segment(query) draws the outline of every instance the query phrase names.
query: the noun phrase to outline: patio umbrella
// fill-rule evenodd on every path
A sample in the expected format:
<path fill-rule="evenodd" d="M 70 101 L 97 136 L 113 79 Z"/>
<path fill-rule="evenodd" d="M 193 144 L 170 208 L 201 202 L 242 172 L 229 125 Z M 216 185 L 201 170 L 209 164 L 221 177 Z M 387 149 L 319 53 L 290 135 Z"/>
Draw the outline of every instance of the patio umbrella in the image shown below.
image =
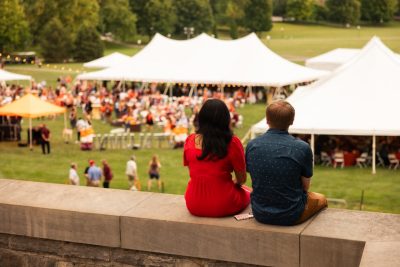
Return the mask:
<path fill-rule="evenodd" d="M 21 98 L 11 103 L 0 108 L 0 115 L 7 116 L 19 116 L 25 118 L 29 118 L 30 138 L 30 149 L 32 149 L 32 118 L 35 118 L 49 115 L 65 113 L 66 109 L 42 100 L 36 96 L 31 94 L 27 94 Z M 64 124 L 66 121 L 64 118 Z"/>

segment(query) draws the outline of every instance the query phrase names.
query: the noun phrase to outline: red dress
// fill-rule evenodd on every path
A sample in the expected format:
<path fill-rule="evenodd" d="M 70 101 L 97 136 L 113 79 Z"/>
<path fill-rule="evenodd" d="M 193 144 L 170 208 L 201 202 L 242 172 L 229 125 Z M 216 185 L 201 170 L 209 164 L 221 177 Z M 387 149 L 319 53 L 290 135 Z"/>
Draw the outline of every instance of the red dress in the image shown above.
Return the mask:
<path fill-rule="evenodd" d="M 201 155 L 202 150 L 195 147 L 195 134 L 191 134 L 187 139 L 184 148 L 184 165 L 189 167 L 190 177 L 185 195 L 186 205 L 190 213 L 197 216 L 212 217 L 221 217 L 236 214 L 248 206 L 250 199 L 250 194 L 242 188 L 234 184 L 231 174 L 234 170 L 238 172 L 245 172 L 246 168 L 243 147 L 239 139 L 235 135 L 228 147 L 228 153 L 225 158 L 217 160 L 198 160 L 197 157 Z"/>

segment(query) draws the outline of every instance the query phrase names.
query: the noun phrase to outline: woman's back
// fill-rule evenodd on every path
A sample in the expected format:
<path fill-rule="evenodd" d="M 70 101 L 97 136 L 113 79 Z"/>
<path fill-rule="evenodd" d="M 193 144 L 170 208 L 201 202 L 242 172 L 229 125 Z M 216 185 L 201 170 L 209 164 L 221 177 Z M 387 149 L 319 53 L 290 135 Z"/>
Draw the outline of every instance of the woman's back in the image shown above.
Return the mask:
<path fill-rule="evenodd" d="M 243 147 L 239 139 L 234 136 L 228 146 L 227 151 L 227 155 L 221 159 L 210 159 L 210 157 L 201 160 L 198 158 L 202 155 L 201 142 L 201 135 L 192 134 L 187 138 L 184 149 L 184 165 L 189 167 L 190 179 L 185 195 L 186 203 L 188 210 L 193 214 L 198 216 L 217 217 L 232 215 L 237 213 L 244 209 L 249 203 L 249 193 L 243 189 L 232 180 L 231 172 L 245 172 L 245 163 Z"/>

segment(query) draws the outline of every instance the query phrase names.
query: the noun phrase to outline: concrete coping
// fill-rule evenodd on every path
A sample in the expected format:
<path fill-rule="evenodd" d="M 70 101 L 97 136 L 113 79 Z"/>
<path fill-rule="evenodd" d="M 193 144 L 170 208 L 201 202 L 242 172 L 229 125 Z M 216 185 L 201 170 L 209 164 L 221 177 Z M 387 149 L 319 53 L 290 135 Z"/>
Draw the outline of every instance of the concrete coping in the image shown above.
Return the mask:
<path fill-rule="evenodd" d="M 260 224 L 254 220 L 236 221 L 233 217 L 219 218 L 201 218 L 190 215 L 186 208 L 183 196 L 163 194 L 73 186 L 0 179 L 0 233 L 10 234 L 87 244 L 176 255 L 267 266 L 360 266 L 400 266 L 400 215 L 332 209 L 327 209 L 307 222 L 297 226 L 285 227 Z"/>

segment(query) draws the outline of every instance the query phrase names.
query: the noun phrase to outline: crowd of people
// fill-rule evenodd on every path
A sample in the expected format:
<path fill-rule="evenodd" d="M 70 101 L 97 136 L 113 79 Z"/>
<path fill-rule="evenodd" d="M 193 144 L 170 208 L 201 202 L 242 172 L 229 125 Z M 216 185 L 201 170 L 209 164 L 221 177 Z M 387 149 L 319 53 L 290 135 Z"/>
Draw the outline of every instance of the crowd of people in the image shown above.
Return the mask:
<path fill-rule="evenodd" d="M 0 85 L 0 106 L 10 103 L 29 91 L 44 100 L 67 108 L 70 123 L 69 128 L 77 130 L 77 139 L 79 143 L 82 130 L 90 128 L 92 119 L 98 119 L 117 127 L 122 127 L 127 131 L 148 131 L 152 132 L 154 128 L 171 136 L 170 142 L 174 143 L 175 147 L 182 147 L 189 133 L 196 129 L 198 112 L 202 104 L 209 98 L 223 99 L 228 107 L 230 112 L 232 126 L 239 126 L 244 119 L 235 110 L 247 102 L 255 101 L 256 95 L 245 91 L 245 87 L 235 88 L 227 88 L 223 90 L 215 86 L 199 85 L 192 93 L 189 85 L 176 84 L 168 88 L 163 84 L 122 83 L 117 82 L 107 87 L 107 83 L 92 83 L 84 81 L 76 81 L 72 86 L 70 79 L 60 78 L 55 88 L 48 86 L 44 83 L 33 83 L 29 89 L 16 85 Z"/>
<path fill-rule="evenodd" d="M 102 167 L 97 166 L 94 160 L 90 159 L 88 162 L 89 165 L 86 167 L 83 173 L 85 178 L 85 185 L 92 187 L 100 187 L 101 181 L 103 188 L 110 188 L 110 183 L 114 176 L 112 169 L 108 161 L 104 159 L 101 161 Z M 133 154 L 126 164 L 125 176 L 127 176 L 128 186 L 129 190 L 136 191 L 141 191 L 141 185 L 138 173 L 138 167 L 136 162 L 136 158 Z M 157 181 L 158 189 L 161 193 L 163 190 L 163 183 L 160 177 L 160 172 L 161 164 L 159 160 L 157 155 L 153 155 L 148 165 L 148 175 L 147 190 L 151 191 L 153 179 Z M 80 177 L 78 173 L 78 165 L 74 162 L 70 164 L 68 183 L 72 185 L 81 185 Z"/>

